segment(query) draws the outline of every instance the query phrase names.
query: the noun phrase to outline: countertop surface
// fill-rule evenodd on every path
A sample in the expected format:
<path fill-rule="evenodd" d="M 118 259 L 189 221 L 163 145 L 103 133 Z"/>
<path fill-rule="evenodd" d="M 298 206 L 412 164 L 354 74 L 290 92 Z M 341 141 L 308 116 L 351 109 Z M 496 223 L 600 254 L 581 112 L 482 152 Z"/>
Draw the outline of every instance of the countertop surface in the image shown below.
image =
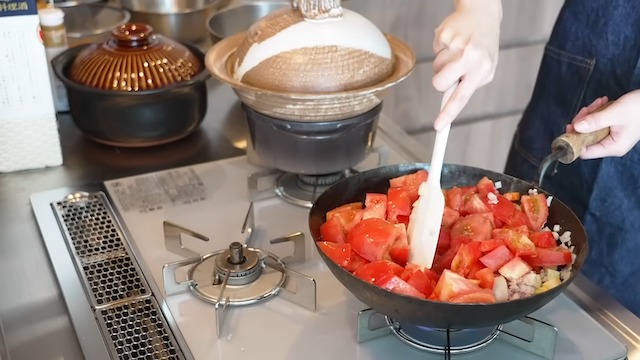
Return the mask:
<path fill-rule="evenodd" d="M 247 130 L 238 100 L 231 89 L 209 79 L 209 104 L 207 116 L 198 130 L 182 140 L 158 147 L 131 149 L 101 145 L 84 137 L 75 126 L 69 114 L 58 114 L 59 129 L 64 161 L 62 166 L 11 173 L 0 174 L 0 335 L 0 360 L 8 358 L 14 360 L 83 359 L 80 348 L 29 202 L 29 196 L 33 193 L 64 187 L 98 183 L 106 180 L 245 154 Z M 579 277 L 568 289 L 567 293 L 630 349 L 629 359 L 638 358 L 640 320 L 619 305 L 583 277 Z M 391 121 L 387 121 L 385 131 L 401 140 L 406 147 L 416 147 L 411 138 Z"/>

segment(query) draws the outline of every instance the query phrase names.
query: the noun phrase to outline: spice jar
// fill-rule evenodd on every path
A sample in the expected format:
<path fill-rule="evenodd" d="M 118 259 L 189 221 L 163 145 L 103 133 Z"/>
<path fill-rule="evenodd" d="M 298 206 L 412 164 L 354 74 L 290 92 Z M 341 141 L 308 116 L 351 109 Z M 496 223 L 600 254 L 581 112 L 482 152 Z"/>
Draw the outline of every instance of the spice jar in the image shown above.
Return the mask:
<path fill-rule="evenodd" d="M 46 56 L 48 61 L 49 73 L 55 109 L 59 112 L 68 111 L 69 109 L 67 94 L 64 84 L 56 77 L 52 69 L 50 62 L 53 58 L 64 51 L 68 48 L 66 29 L 64 23 L 64 12 L 58 8 L 49 7 L 40 9 L 38 11 L 43 42 L 45 47 Z"/>

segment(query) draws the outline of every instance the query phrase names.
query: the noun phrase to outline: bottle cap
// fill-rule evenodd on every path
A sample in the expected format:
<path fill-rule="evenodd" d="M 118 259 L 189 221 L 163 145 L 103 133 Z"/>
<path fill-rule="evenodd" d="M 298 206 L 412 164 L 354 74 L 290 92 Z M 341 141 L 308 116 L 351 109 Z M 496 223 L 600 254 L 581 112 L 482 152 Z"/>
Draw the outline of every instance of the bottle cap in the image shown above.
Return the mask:
<path fill-rule="evenodd" d="M 64 24 L 64 13 L 61 9 L 57 8 L 45 8 L 43 9 L 39 9 L 38 12 L 40 23 L 43 26 L 56 26 Z"/>

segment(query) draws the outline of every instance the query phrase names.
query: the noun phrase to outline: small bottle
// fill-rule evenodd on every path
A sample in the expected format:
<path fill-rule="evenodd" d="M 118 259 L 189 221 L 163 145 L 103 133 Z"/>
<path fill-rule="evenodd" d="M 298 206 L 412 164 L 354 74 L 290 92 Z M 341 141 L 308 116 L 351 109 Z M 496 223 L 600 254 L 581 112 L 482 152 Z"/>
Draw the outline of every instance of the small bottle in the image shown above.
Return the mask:
<path fill-rule="evenodd" d="M 68 44 L 66 31 L 64 23 L 64 13 L 61 9 L 52 7 L 39 9 L 38 12 L 42 34 L 48 65 L 54 103 L 56 111 L 61 112 L 69 111 L 69 107 L 66 89 L 63 83 L 54 74 L 50 61 L 53 58 L 67 49 L 68 49 Z"/>

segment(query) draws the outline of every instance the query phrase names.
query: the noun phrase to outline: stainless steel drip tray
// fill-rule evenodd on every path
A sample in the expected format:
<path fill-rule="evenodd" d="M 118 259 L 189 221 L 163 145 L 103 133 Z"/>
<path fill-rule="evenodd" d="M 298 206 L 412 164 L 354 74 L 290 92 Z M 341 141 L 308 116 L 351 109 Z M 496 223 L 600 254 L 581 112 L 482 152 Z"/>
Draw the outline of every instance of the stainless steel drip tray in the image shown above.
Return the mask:
<path fill-rule="evenodd" d="M 39 227 L 85 357 L 89 359 L 181 359 L 190 358 L 180 334 L 172 324 L 169 311 L 163 311 L 165 300 L 156 297 L 155 284 L 149 283 L 144 275 L 143 264 L 139 264 L 130 243 L 126 241 L 127 233 L 118 220 L 101 185 L 90 185 L 81 189 L 63 188 L 32 195 L 30 200 Z"/>

